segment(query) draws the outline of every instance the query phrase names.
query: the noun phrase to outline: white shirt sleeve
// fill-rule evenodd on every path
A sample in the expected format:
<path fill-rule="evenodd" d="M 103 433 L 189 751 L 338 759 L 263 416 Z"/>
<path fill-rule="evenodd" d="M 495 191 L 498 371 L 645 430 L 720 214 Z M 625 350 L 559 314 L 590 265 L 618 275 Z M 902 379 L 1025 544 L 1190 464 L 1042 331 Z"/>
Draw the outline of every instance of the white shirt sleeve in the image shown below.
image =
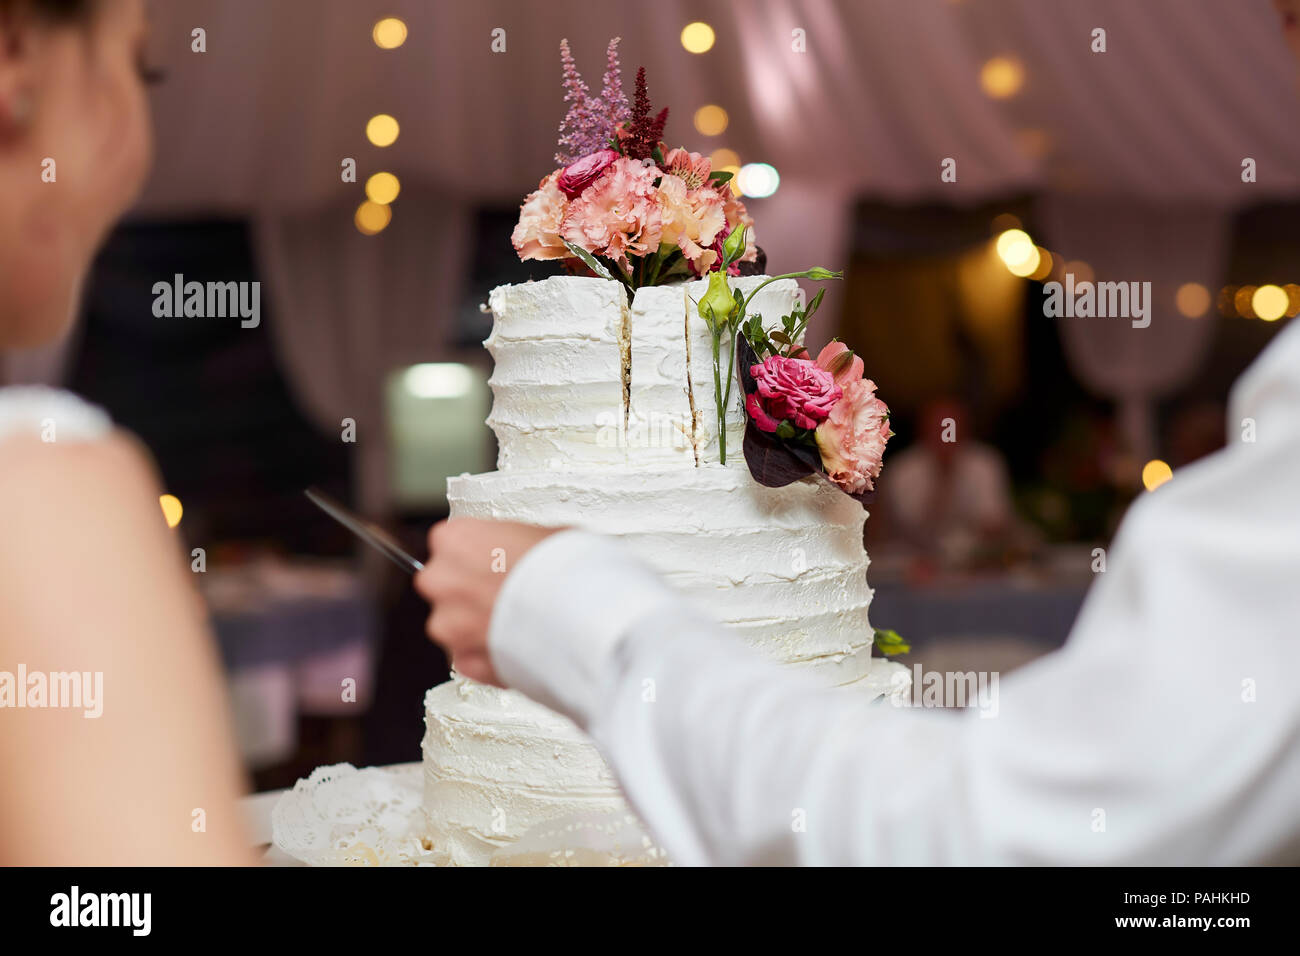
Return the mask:
<path fill-rule="evenodd" d="M 1065 648 L 1003 679 L 990 707 L 957 712 L 864 703 L 849 691 L 829 691 L 795 670 L 765 662 L 691 609 L 613 541 L 576 531 L 552 536 L 528 554 L 508 577 L 492 621 L 491 652 L 504 680 L 585 726 L 613 767 L 634 807 L 677 862 L 684 864 L 1223 864 L 1300 861 L 1300 330 L 1297 325 L 1238 384 L 1226 450 L 1186 469 L 1132 507 Z"/>

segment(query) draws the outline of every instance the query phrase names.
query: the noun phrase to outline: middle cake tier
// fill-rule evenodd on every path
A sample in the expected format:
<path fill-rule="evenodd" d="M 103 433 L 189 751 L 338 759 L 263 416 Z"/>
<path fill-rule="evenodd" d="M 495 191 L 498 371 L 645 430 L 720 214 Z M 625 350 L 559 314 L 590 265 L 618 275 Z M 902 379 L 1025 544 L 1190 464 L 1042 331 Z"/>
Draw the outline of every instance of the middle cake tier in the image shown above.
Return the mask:
<path fill-rule="evenodd" d="M 546 526 L 571 526 L 617 537 L 701 611 L 761 653 L 779 662 L 812 668 L 829 685 L 857 682 L 869 670 L 873 635 L 867 614 L 872 592 L 865 579 L 868 560 L 861 543 L 865 513 L 860 504 L 816 478 L 804 479 L 777 490 L 757 485 L 742 464 L 649 472 L 636 469 L 595 469 L 584 472 L 498 472 L 449 478 L 448 493 L 452 516 L 517 521 Z"/>

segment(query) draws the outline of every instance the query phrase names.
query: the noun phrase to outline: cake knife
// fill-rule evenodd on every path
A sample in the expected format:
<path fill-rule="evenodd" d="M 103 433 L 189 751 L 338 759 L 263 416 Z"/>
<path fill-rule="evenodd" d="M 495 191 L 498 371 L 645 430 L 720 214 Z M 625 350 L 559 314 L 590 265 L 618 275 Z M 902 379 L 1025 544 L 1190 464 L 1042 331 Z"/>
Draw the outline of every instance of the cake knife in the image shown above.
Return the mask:
<path fill-rule="evenodd" d="M 424 565 L 402 549 L 394 538 L 374 523 L 366 521 L 314 486 L 304 490 L 305 496 L 332 518 L 361 539 L 382 553 L 405 571 L 413 574 L 423 569 Z"/>

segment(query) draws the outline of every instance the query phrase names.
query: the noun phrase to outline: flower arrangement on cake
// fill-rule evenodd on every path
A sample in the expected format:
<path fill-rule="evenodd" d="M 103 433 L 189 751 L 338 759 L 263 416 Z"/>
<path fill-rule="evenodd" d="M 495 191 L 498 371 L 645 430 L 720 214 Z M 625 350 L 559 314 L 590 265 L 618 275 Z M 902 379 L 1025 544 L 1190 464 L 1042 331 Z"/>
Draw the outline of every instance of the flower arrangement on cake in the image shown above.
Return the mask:
<path fill-rule="evenodd" d="M 777 488 L 816 472 L 862 502 L 870 500 L 890 431 L 888 409 L 864 374 L 864 362 L 840 342 L 831 342 L 814 360 L 800 343 L 804 329 L 823 299 L 822 288 L 806 309 L 797 308 L 770 329 L 747 309 L 759 290 L 778 279 L 834 280 L 843 274 L 819 267 L 767 278 L 747 295 L 729 285 L 727 277 L 761 273 L 763 256 L 754 240 L 754 221 L 730 183 L 731 172 L 712 170 L 710 159 L 683 146 L 668 148 L 663 140 L 669 109 L 652 111 L 644 67 L 638 69 L 631 105 L 624 91 L 618 52 L 619 37 L 608 43 L 601 93 L 594 96 L 577 70 L 566 39 L 560 45 L 567 114 L 559 128 L 558 165 L 524 201 L 511 241 L 521 260 L 558 260 L 567 271 L 621 282 L 628 290 L 695 278 L 708 278 L 707 290 L 695 306 L 711 333 L 720 461 L 726 464 L 726 415 L 738 363 L 747 419 L 743 451 L 752 475 L 762 484 Z"/>

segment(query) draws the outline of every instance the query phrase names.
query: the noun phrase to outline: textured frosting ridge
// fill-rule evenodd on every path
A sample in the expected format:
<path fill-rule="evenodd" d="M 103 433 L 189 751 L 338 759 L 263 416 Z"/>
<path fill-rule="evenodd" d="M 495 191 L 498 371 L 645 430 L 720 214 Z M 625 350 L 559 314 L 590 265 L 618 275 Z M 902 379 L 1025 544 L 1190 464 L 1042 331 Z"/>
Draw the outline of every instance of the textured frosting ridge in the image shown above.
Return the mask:
<path fill-rule="evenodd" d="M 493 333 L 486 343 L 494 358 L 492 426 L 500 441 L 499 472 L 448 479 L 451 515 L 579 527 L 619 538 L 699 609 L 769 659 L 809 670 L 829 685 L 875 696 L 887 683 L 873 658 L 861 505 L 816 477 L 776 489 L 759 486 L 749 475 L 741 450 L 744 416 L 737 382 L 727 416 L 729 462 L 718 464 L 711 337 L 690 301 L 704 294 L 706 282 L 640 289 L 630 304 L 620 284 L 590 278 L 561 277 L 492 291 Z M 573 723 L 518 694 L 457 679 L 428 691 L 424 745 L 425 806 L 432 842 L 456 864 L 480 864 L 534 825 L 580 809 L 625 809 L 615 781 L 591 741 Z M 781 280 L 757 295 L 753 308 L 773 324 L 803 297 L 793 280 Z M 746 292 L 763 280 L 755 276 L 732 281 Z"/>

